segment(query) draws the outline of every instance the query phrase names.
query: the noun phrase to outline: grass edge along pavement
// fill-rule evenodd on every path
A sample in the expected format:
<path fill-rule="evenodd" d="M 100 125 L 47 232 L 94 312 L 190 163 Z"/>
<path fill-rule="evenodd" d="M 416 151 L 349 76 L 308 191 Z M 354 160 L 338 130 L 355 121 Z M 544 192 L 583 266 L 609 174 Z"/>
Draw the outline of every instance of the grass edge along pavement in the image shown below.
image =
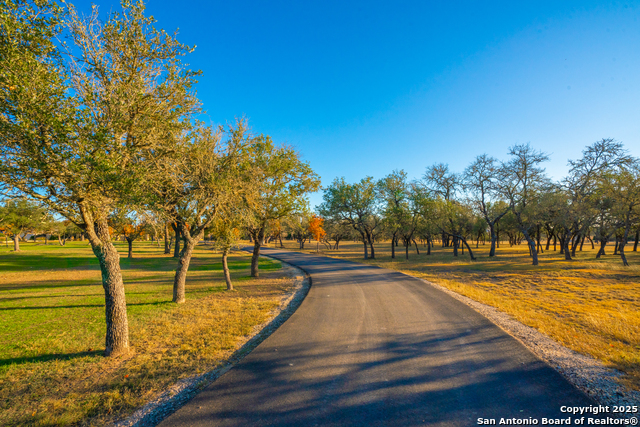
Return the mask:
<path fill-rule="evenodd" d="M 186 403 L 199 392 L 214 382 L 232 368 L 284 323 L 296 310 L 302 302 L 307 294 L 311 283 L 311 278 L 303 271 L 282 261 L 277 260 L 289 269 L 301 273 L 295 277 L 296 281 L 290 293 L 284 295 L 279 306 L 271 312 L 271 316 L 262 324 L 254 326 L 252 332 L 241 341 L 245 343 L 239 348 L 225 361 L 218 367 L 206 373 L 181 380 L 172 386 L 155 399 L 147 404 L 125 419 L 113 423 L 111 427 L 127 427 L 134 426 L 138 427 L 155 426 Z M 262 255 L 260 256 L 269 259 L 273 258 Z"/>
<path fill-rule="evenodd" d="M 187 303 L 179 305 L 171 303 L 172 282 L 176 261 L 153 244 L 141 242 L 134 250 L 134 260 L 121 259 L 127 297 L 133 353 L 113 360 L 101 356 L 104 340 L 104 296 L 100 280 L 100 270 L 86 242 L 69 242 L 66 247 L 27 244 L 18 255 L 5 248 L 0 249 L 0 360 L 0 425 L 60 426 L 67 425 L 105 425 L 132 413 L 177 382 L 208 372 L 224 363 L 255 331 L 255 326 L 265 323 L 281 303 L 282 297 L 291 293 L 294 280 L 286 275 L 279 262 L 261 258 L 261 279 L 249 278 L 250 256 L 242 251 L 229 260 L 236 291 L 227 292 L 220 266 L 220 255 L 203 245 L 198 246 L 187 281 Z M 119 251 L 126 256 L 126 244 L 117 243 Z"/>
<path fill-rule="evenodd" d="M 570 350 L 593 358 L 608 368 L 620 371 L 622 375 L 611 375 L 628 390 L 640 390 L 640 295 L 637 291 L 640 274 L 640 253 L 629 252 L 631 267 L 623 267 L 618 257 L 611 257 L 611 247 L 607 256 L 595 261 L 595 252 L 585 246 L 584 251 L 578 253 L 576 260 L 567 262 L 558 252 L 548 251 L 540 255 L 540 266 L 531 266 L 525 245 L 511 247 L 503 242 L 494 259 L 488 257 L 489 244 L 473 250 L 478 260 L 470 261 L 466 252 L 454 259 L 450 248 L 441 248 L 437 243 L 428 256 L 420 245 L 420 256 L 412 249 L 408 261 L 404 260 L 404 247 L 393 261 L 390 256 L 390 242 L 376 243 L 376 259 L 363 260 L 361 243 L 345 242 L 338 251 L 325 248 L 319 252 L 322 255 L 395 270 L 439 285 L 453 292 L 498 310 L 520 323 L 537 331 Z M 285 249 L 316 254 L 315 246 L 300 250 L 297 242 L 285 241 Z"/>

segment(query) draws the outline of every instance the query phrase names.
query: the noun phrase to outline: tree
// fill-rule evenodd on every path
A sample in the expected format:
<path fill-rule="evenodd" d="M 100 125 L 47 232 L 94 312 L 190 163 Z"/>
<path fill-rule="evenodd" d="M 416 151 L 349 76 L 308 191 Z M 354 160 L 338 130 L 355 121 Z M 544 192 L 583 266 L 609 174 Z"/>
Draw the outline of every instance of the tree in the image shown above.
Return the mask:
<path fill-rule="evenodd" d="M 423 177 L 423 181 L 425 185 L 434 195 L 438 195 L 447 201 L 454 199 L 456 191 L 458 190 L 461 184 L 461 178 L 457 174 L 450 172 L 447 164 L 439 163 L 428 167 L 424 176 Z"/>
<path fill-rule="evenodd" d="M 377 182 L 378 194 L 383 204 L 383 227 L 391 234 L 391 257 L 395 260 L 395 249 L 406 214 L 405 210 L 407 206 L 406 202 L 408 185 L 406 172 L 397 170 Z"/>
<path fill-rule="evenodd" d="M 624 250 L 629 237 L 629 233 L 633 224 L 637 224 L 640 219 L 640 159 L 634 159 L 631 163 L 622 168 L 619 172 L 613 174 L 609 183 L 610 187 L 610 191 L 613 196 L 614 204 L 613 210 L 617 220 L 617 224 L 623 231 L 618 248 L 624 266 L 629 266 Z"/>
<path fill-rule="evenodd" d="M 368 244 L 371 250 L 371 259 L 376 258 L 373 244 L 376 231 L 381 225 L 383 217 L 379 214 L 380 208 L 377 196 L 377 187 L 372 177 L 363 178 L 359 183 L 347 184 L 344 178 L 336 178 L 330 186 L 324 189 L 323 202 L 318 209 L 321 216 L 337 221 L 348 223 L 361 237 L 364 247 L 364 259 L 369 258 L 367 248 Z"/>
<path fill-rule="evenodd" d="M 458 249 L 461 245 L 465 245 L 468 249 L 471 260 L 475 260 L 472 250 L 467 242 L 466 237 L 472 232 L 475 221 L 472 210 L 456 201 L 447 201 L 442 198 L 438 198 L 434 203 L 434 215 L 436 219 L 435 223 L 437 227 L 442 235 L 453 237 L 453 255 L 458 257 Z"/>
<path fill-rule="evenodd" d="M 41 224 L 43 219 L 46 215 L 46 211 L 39 205 L 29 200 L 23 199 L 6 200 L 4 205 L 0 207 L 0 226 L 3 232 L 13 240 L 14 244 L 14 251 L 19 253 L 20 249 L 19 241 L 22 235 L 28 231 L 35 231 Z"/>
<path fill-rule="evenodd" d="M 508 212 L 510 206 L 501 203 L 497 197 L 498 182 L 499 176 L 499 166 L 496 159 L 485 154 L 479 156 L 465 169 L 463 177 L 464 186 L 471 197 L 471 201 L 474 207 L 482 216 L 488 226 L 491 239 L 490 257 L 495 256 L 497 236 L 495 230 L 496 223 Z"/>
<path fill-rule="evenodd" d="M 232 206 L 228 206 L 226 211 L 220 212 L 216 215 L 214 220 L 208 230 L 213 241 L 214 247 L 222 252 L 222 265 L 226 284 L 229 291 L 233 290 L 233 286 L 228 263 L 228 256 L 232 248 L 238 244 L 241 234 L 240 230 L 244 227 L 246 219 L 244 212 L 239 211 Z"/>
<path fill-rule="evenodd" d="M 528 144 L 524 145 L 520 144 L 514 146 L 509 149 L 511 160 L 503 163 L 500 168 L 499 191 L 502 197 L 504 197 L 514 215 L 519 230 L 523 235 L 529 246 L 533 265 L 538 265 L 538 254 L 535 243 L 531 236 L 531 230 L 535 223 L 536 203 L 549 181 L 544 172 L 538 165 L 543 162 L 548 160 L 547 154 L 535 150 Z"/>
<path fill-rule="evenodd" d="M 150 184 L 151 189 L 149 193 L 158 197 L 158 203 L 150 203 L 161 207 L 177 231 L 175 244 L 178 245 L 178 236 L 182 236 L 184 244 L 179 254 L 178 265 L 174 278 L 173 293 L 173 302 L 182 304 L 185 300 L 185 287 L 187 274 L 194 249 L 218 214 L 228 206 L 241 203 L 246 187 L 241 170 L 247 166 L 242 156 L 244 140 L 235 136 L 233 131 L 225 143 L 221 139 L 221 130 L 215 131 L 209 127 L 198 126 L 180 138 L 173 154 L 157 164 L 157 181 Z"/>
<path fill-rule="evenodd" d="M 582 158 L 575 160 L 569 160 L 570 171 L 568 176 L 562 180 L 562 188 L 568 199 L 561 214 L 562 233 L 565 237 L 563 241 L 564 245 L 562 249 L 566 260 L 571 260 L 581 239 L 586 235 L 587 231 L 593 224 L 599 212 L 597 206 L 600 202 L 600 186 L 605 175 L 618 169 L 632 161 L 621 144 L 610 138 L 599 140 L 582 151 Z M 569 243 L 573 241 L 573 245 L 569 248 Z"/>
<path fill-rule="evenodd" d="M 318 216 L 313 215 L 309 221 L 308 229 L 313 237 L 317 242 L 317 252 L 319 252 L 319 242 L 327 234 L 323 228 L 324 219 Z"/>
<path fill-rule="evenodd" d="M 305 197 L 309 192 L 316 191 L 319 187 L 320 181 L 307 162 L 303 162 L 297 152 L 289 146 L 275 146 L 270 136 L 261 135 L 252 138 L 248 148 L 250 167 L 247 171 L 253 184 L 250 193 L 245 199 L 245 207 L 249 213 L 249 222 L 248 231 L 252 238 L 254 245 L 251 266 L 251 277 L 258 277 L 259 273 L 258 266 L 260 250 L 265 236 L 266 229 L 270 221 L 281 219 L 294 213 L 303 211 L 307 204 Z"/>
<path fill-rule="evenodd" d="M 146 217 L 142 214 L 134 210 L 121 209 L 117 209 L 109 216 L 109 225 L 117 235 L 122 235 L 128 243 L 128 258 L 131 259 L 133 258 L 132 254 L 133 242 L 141 237 L 147 230 L 147 224 Z"/>
<path fill-rule="evenodd" d="M 402 238 L 405 248 L 405 256 L 407 260 L 409 249 L 413 241 L 416 247 L 416 251 L 419 251 L 414 235 L 420 223 L 421 213 L 420 205 L 417 199 L 421 196 L 417 184 L 411 184 L 407 182 L 407 176 L 405 172 L 396 170 L 389 175 L 378 182 L 378 186 L 379 196 L 384 204 L 383 213 L 384 219 L 387 227 L 392 234 L 391 244 L 392 254 L 392 258 L 395 258 L 395 246 L 399 238 Z"/>
<path fill-rule="evenodd" d="M 299 245 L 299 249 L 304 249 L 305 242 L 312 237 L 309 226 L 312 215 L 306 208 L 304 211 L 292 214 L 285 218 L 284 219 L 284 223 L 289 235 L 297 241 Z"/>
<path fill-rule="evenodd" d="M 85 233 L 100 264 L 105 298 L 106 329 L 105 356 L 129 352 L 129 338 L 125 295 L 118 253 L 111 241 L 108 225 L 108 215 L 117 204 L 126 205 L 138 196 L 147 176 L 151 159 L 164 155 L 170 148 L 163 144 L 167 136 L 177 132 L 184 118 L 195 111 L 198 102 L 190 92 L 196 73 L 183 69 L 179 58 L 191 50 L 154 26 L 154 19 L 144 16 L 144 4 L 123 1 L 123 13 L 113 13 L 105 23 L 99 22 L 97 7 L 87 19 L 80 18 L 72 5 L 66 11 L 45 0 L 36 2 L 7 2 L 1 7 L 3 19 L 0 46 L 3 66 L 0 78 L 0 134 L 4 142 L 0 147 L 0 180 L 15 193 L 30 196 L 71 221 Z M 67 28 L 72 46 L 63 54 L 54 41 L 63 28 Z"/>
<path fill-rule="evenodd" d="M 330 242 L 332 239 L 335 243 L 333 246 L 334 251 L 339 249 L 339 243 L 343 240 L 348 238 L 353 235 L 353 231 L 350 225 L 344 221 L 336 220 L 330 218 L 324 222 L 323 227 L 326 232 L 325 240 L 326 239 L 330 249 L 332 248 Z"/>

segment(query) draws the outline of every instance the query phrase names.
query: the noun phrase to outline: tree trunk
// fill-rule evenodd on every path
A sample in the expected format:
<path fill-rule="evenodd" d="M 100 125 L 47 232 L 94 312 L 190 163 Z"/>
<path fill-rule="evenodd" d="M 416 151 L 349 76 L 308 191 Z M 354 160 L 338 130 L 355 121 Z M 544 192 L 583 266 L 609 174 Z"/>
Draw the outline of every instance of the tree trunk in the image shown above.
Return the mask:
<path fill-rule="evenodd" d="M 627 267 L 629 264 L 626 258 L 625 252 L 624 251 L 629 235 L 631 223 L 630 221 L 631 213 L 631 209 L 627 212 L 626 221 L 626 225 L 623 237 L 621 242 L 620 243 L 620 248 L 619 250 L 621 258 L 623 262 L 623 266 Z"/>
<path fill-rule="evenodd" d="M 365 238 L 364 233 L 361 233 L 362 237 L 362 241 L 364 246 L 364 258 L 365 260 L 368 259 L 368 251 L 367 242 Z"/>
<path fill-rule="evenodd" d="M 126 238 L 128 245 L 128 259 L 132 259 L 132 249 L 133 239 L 127 238 Z"/>
<path fill-rule="evenodd" d="M 129 349 L 129 338 L 125 291 L 119 263 L 120 255 L 111 241 L 106 219 L 88 222 L 88 230 L 89 242 L 95 255 L 100 263 L 102 282 L 105 294 L 106 333 L 105 344 L 105 356 L 115 356 L 128 353 Z"/>
<path fill-rule="evenodd" d="M 577 234 L 574 239 L 572 239 L 571 254 L 572 258 L 576 256 L 576 252 L 581 236 L 580 234 Z"/>
<path fill-rule="evenodd" d="M 415 246 L 417 255 L 419 255 L 420 254 L 419 249 L 419 247 L 415 239 L 413 239 L 413 242 Z"/>
<path fill-rule="evenodd" d="M 16 252 L 20 251 L 19 236 L 19 234 L 15 234 L 13 239 L 14 243 L 14 252 Z"/>
<path fill-rule="evenodd" d="M 551 239 L 552 239 L 552 235 L 550 234 L 548 234 L 548 229 L 547 231 L 547 238 L 546 247 L 546 251 L 549 251 L 550 247 Z"/>
<path fill-rule="evenodd" d="M 173 257 L 175 258 L 179 258 L 180 257 L 181 249 L 180 250 L 181 242 L 182 232 L 180 224 L 175 224 L 177 225 L 172 224 L 172 228 L 174 229 L 175 237 L 174 249 L 174 253 Z"/>
<path fill-rule="evenodd" d="M 223 251 L 222 256 L 222 263 L 224 275 L 227 286 L 227 290 L 233 290 L 233 285 L 231 281 L 230 272 L 228 265 L 228 259 L 229 248 L 225 248 Z"/>
<path fill-rule="evenodd" d="M 396 237 L 396 233 L 394 232 L 391 243 L 391 258 L 394 259 L 395 259 L 395 255 Z"/>
<path fill-rule="evenodd" d="M 202 238 L 203 232 L 201 234 L 193 238 L 189 236 L 185 235 L 184 244 L 181 251 L 174 279 L 173 292 L 173 302 L 180 304 L 185 302 L 185 298 L 186 278 L 194 248 L 198 241 Z"/>
<path fill-rule="evenodd" d="M 261 227 L 259 230 L 255 231 L 252 235 L 254 243 L 254 248 L 252 256 L 251 265 L 251 277 L 255 278 L 259 277 L 259 259 L 261 243 L 263 241 L 264 233 L 264 227 Z"/>
<path fill-rule="evenodd" d="M 165 223 L 164 230 L 164 254 L 170 254 L 171 252 L 170 248 L 171 244 L 169 238 L 169 236 L 168 223 Z"/>
<path fill-rule="evenodd" d="M 605 255 L 605 247 L 607 243 L 608 239 L 601 239 L 600 243 L 600 247 L 598 252 L 596 255 L 596 259 L 598 259 L 602 256 L 600 255 Z"/>
<path fill-rule="evenodd" d="M 375 253 L 373 237 L 369 234 L 367 232 L 367 239 L 369 243 L 370 249 L 370 253 L 371 251 L 370 257 L 371 259 L 375 259 Z"/>
<path fill-rule="evenodd" d="M 432 244 L 431 239 L 427 238 L 427 255 L 429 255 L 431 254 L 431 250 L 433 243 Z"/>
<path fill-rule="evenodd" d="M 453 240 L 453 256 L 456 257 L 458 256 L 458 242 L 456 238 L 455 237 L 451 240 Z"/>
<path fill-rule="evenodd" d="M 532 265 L 537 266 L 538 264 L 538 254 L 536 248 L 536 244 L 530 236 L 526 229 L 523 227 L 521 227 L 521 232 L 523 235 L 529 246 L 530 252 L 532 259 Z"/>
<path fill-rule="evenodd" d="M 634 246 L 633 247 L 633 252 L 637 252 L 637 248 L 639 243 L 640 237 L 640 230 L 637 230 L 635 234 Z"/>
<path fill-rule="evenodd" d="M 540 224 L 538 224 L 536 230 L 536 242 L 537 246 L 536 248 L 538 252 L 539 253 L 543 253 L 543 251 L 541 243 L 541 228 Z"/>
<path fill-rule="evenodd" d="M 404 239 L 405 249 L 405 257 L 407 261 L 409 258 L 409 250 L 410 242 L 406 239 Z"/>
<path fill-rule="evenodd" d="M 460 237 L 461 238 L 459 238 L 462 242 L 467 248 L 468 249 L 471 260 L 475 260 L 476 258 L 474 256 L 472 251 L 470 247 L 466 241 L 466 240 Z"/>
<path fill-rule="evenodd" d="M 619 242 L 619 238 L 620 237 L 616 236 L 614 248 L 614 256 L 618 255 Z"/>
<path fill-rule="evenodd" d="M 571 239 L 566 233 L 564 237 L 561 241 L 562 246 L 561 253 L 564 253 L 565 257 L 565 260 L 569 261 L 573 260 L 570 251 L 570 245 Z"/>

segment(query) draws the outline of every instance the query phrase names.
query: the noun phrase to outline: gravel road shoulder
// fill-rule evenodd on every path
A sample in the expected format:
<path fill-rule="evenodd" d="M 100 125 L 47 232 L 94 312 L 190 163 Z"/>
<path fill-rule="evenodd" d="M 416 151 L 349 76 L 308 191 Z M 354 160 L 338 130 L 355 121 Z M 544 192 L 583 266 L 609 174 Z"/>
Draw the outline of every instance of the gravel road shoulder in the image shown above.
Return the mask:
<path fill-rule="evenodd" d="M 640 405 L 640 392 L 631 390 L 621 384 L 616 380 L 623 374 L 616 370 L 605 366 L 599 361 L 589 356 L 580 354 L 567 348 L 540 332 L 515 320 L 509 315 L 490 306 L 473 300 L 448 289 L 436 283 L 423 279 L 418 279 L 446 293 L 474 309 L 509 334 L 518 340 L 537 356 L 556 370 L 570 382 L 602 405 L 614 406 L 627 405 Z"/>

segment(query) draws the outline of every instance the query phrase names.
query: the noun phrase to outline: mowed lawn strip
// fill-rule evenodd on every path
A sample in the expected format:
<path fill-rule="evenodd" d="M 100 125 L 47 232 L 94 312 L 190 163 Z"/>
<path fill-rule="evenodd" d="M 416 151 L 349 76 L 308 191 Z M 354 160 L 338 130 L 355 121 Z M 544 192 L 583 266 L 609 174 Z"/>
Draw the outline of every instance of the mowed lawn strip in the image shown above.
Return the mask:
<path fill-rule="evenodd" d="M 573 261 L 565 261 L 564 256 L 552 250 L 540 254 L 540 266 L 532 266 L 526 244 L 511 246 L 502 241 L 495 258 L 489 258 L 489 245 L 472 246 L 477 261 L 470 261 L 467 251 L 457 257 L 452 256 L 452 248 L 443 248 L 437 243 L 431 254 L 426 256 L 426 247 L 419 245 L 420 255 L 411 247 L 409 261 L 405 260 L 405 251 L 402 245 L 397 246 L 395 260 L 391 258 L 390 242 L 375 244 L 376 260 L 364 260 L 362 243 L 347 242 L 341 244 L 339 250 L 321 249 L 324 255 L 387 268 L 432 281 L 475 300 L 495 307 L 511 315 L 520 322 L 535 328 L 571 349 L 589 355 L 625 373 L 624 384 L 633 389 L 640 390 L 640 254 L 629 247 L 626 253 L 631 267 L 623 267 L 619 256 L 613 256 L 612 244 L 606 248 L 606 255 L 596 261 L 596 250 L 587 242 Z M 285 247 L 299 251 L 297 242 L 286 241 Z M 315 241 L 304 251 L 315 254 Z"/>
<path fill-rule="evenodd" d="M 239 251 L 230 258 L 230 268 L 236 291 L 228 292 L 222 275 L 220 255 L 204 245 L 197 246 L 187 280 L 187 303 L 180 305 L 171 303 L 173 276 L 177 261 L 151 242 L 135 242 L 133 260 L 126 259 L 126 244 L 117 243 L 125 284 L 132 353 L 125 357 L 112 359 L 103 357 L 105 325 L 104 296 L 98 264 L 87 242 L 68 242 L 66 246 L 23 243 L 19 254 L 0 247 L 0 425 L 64 426 L 77 424 L 100 425 L 132 412 L 180 379 L 211 370 L 227 359 L 244 341 L 254 327 L 266 321 L 284 294 L 290 291 L 294 281 L 284 273 L 279 262 L 261 259 L 261 279 L 249 278 L 250 256 Z"/>

